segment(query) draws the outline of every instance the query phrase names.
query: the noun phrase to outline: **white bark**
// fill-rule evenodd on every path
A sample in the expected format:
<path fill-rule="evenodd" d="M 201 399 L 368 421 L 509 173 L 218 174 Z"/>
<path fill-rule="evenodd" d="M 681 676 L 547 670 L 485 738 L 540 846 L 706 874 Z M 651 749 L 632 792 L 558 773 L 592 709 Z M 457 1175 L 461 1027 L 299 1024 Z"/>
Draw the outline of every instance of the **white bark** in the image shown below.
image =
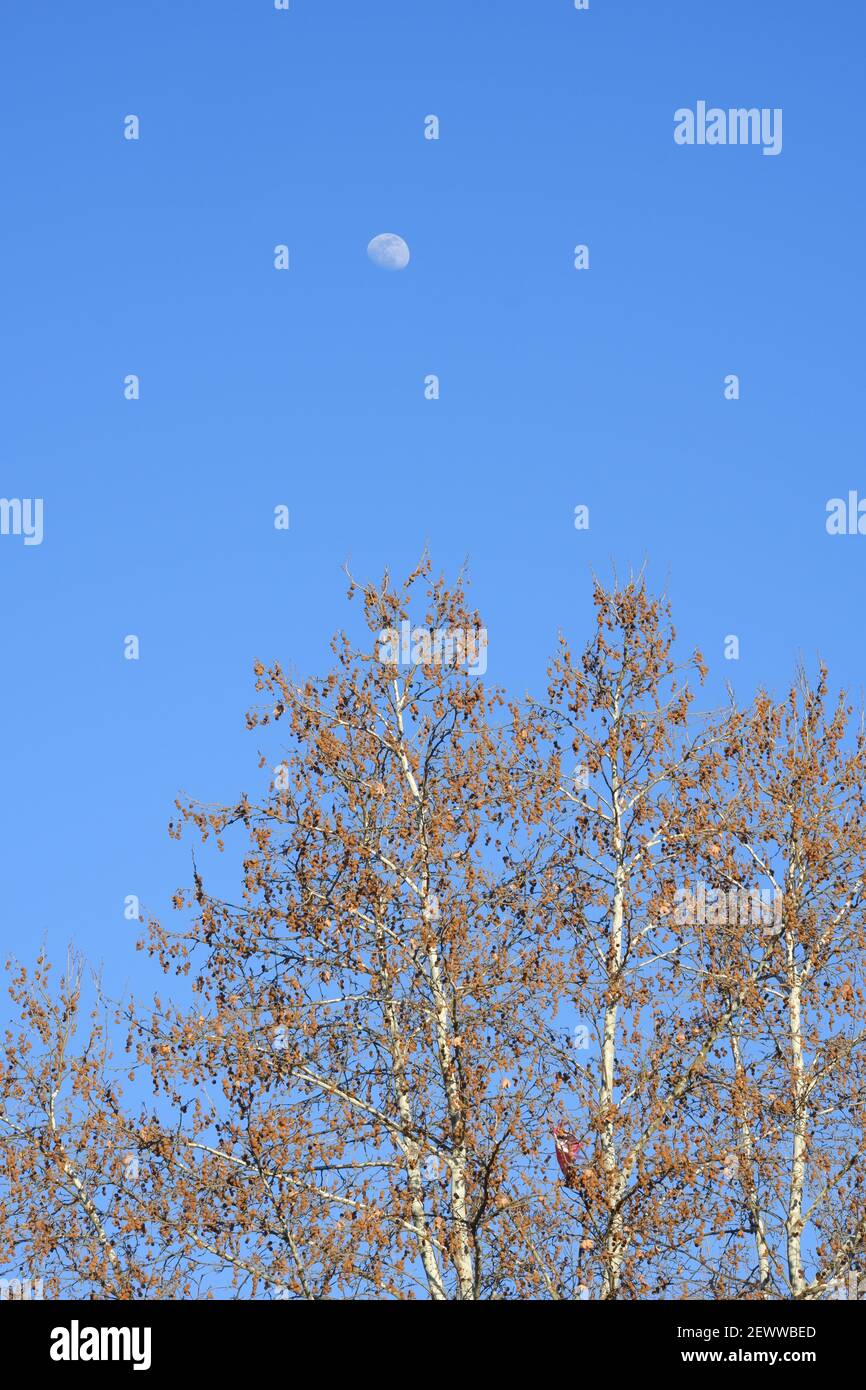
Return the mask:
<path fill-rule="evenodd" d="M 616 1134 L 614 1118 L 616 1070 L 616 1032 L 618 1016 L 619 974 L 622 958 L 626 881 L 625 857 L 622 833 L 622 814 L 618 770 L 614 764 L 611 777 L 614 884 L 607 955 L 605 1003 L 603 1022 L 600 1105 L 604 1118 L 601 1134 L 601 1154 L 610 1214 L 605 1243 L 605 1265 L 603 1299 L 616 1298 L 620 1287 L 622 1261 L 624 1252 L 621 1207 L 623 1176 L 618 1170 Z"/>

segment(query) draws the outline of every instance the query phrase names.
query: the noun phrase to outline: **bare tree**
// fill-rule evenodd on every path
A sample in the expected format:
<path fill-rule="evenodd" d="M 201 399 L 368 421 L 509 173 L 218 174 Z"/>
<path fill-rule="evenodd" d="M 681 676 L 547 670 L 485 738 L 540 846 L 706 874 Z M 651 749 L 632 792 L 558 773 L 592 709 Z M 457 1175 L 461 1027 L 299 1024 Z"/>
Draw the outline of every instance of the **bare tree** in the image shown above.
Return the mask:
<path fill-rule="evenodd" d="M 140 1014 L 140 1056 L 151 1062 L 156 1090 L 169 1097 L 191 1082 L 197 1098 L 173 1129 L 161 1128 L 173 1172 L 184 1185 L 185 1218 L 191 1237 L 253 1282 L 303 1297 L 381 1293 L 462 1300 L 544 1290 L 545 1260 L 528 1233 L 534 1221 L 540 1168 L 547 1167 L 550 1088 L 543 1028 L 563 979 L 548 927 L 528 907 L 537 808 L 524 794 L 501 700 L 473 671 L 483 639 L 478 616 L 466 606 L 462 581 L 450 589 L 430 579 L 426 561 L 398 592 L 388 581 L 361 590 L 368 639 L 361 649 L 335 638 L 336 669 L 322 680 L 297 684 L 277 665 L 256 670 L 267 705 L 248 718 L 253 729 L 279 723 L 291 741 L 263 798 L 220 809 L 184 806 L 183 817 L 208 838 L 241 823 L 250 835 L 240 902 L 217 901 L 196 878 L 196 925 L 176 937 L 155 925 L 150 944 L 170 968 L 191 973 L 198 1007 L 191 1012 Z M 397 650 L 405 622 L 413 634 L 406 664 Z"/>
<path fill-rule="evenodd" d="M 824 1298 L 837 1296 L 864 1267 L 864 875 L 866 871 L 866 738 L 843 699 L 830 705 L 825 671 L 812 686 L 801 672 L 781 703 L 761 691 L 749 708 L 708 715 L 695 709 L 703 659 L 678 660 L 669 609 L 639 578 L 595 590 L 596 628 L 579 659 L 561 642 L 544 700 L 509 701 L 485 680 L 484 631 L 460 577 L 452 586 L 433 577 L 426 558 L 402 584 L 348 585 L 363 612 L 359 638 L 335 637 L 333 667 L 322 679 L 296 680 L 278 664 L 256 663 L 257 704 L 247 721 L 261 743 L 259 790 L 215 807 L 180 799 L 172 835 L 195 837 L 191 890 L 177 892 L 178 926 L 151 920 L 142 945 L 173 981 L 173 997 L 82 1009 L 82 963 L 72 955 L 55 989 L 45 959 L 11 974 L 16 1019 L 0 1052 L 0 1267 L 11 1279 L 42 1278 L 49 1296 L 448 1299 Z M 126 1052 L 113 1057 L 108 1037 L 122 1020 Z"/>

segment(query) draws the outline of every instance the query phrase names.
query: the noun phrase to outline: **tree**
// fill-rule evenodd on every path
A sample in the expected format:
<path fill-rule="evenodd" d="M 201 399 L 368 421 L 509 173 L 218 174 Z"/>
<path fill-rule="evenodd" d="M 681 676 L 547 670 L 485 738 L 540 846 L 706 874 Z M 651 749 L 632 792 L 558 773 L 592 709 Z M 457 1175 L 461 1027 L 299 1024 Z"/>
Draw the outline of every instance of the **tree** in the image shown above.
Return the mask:
<path fill-rule="evenodd" d="M 716 931 L 733 974 L 753 982 L 728 1030 L 730 1054 L 718 1077 L 733 1159 L 731 1177 L 740 1189 L 755 1250 L 754 1267 L 732 1258 L 727 1283 L 755 1288 L 764 1295 L 800 1298 L 828 1297 L 864 1268 L 866 1201 L 863 1191 L 863 1155 L 866 1138 L 866 1029 L 864 1025 L 864 884 L 866 880 L 866 746 L 862 719 L 851 737 L 851 708 L 841 694 L 832 705 L 823 666 L 812 685 L 802 669 L 782 702 L 760 690 L 751 709 L 740 719 L 726 799 L 717 806 Z"/>
<path fill-rule="evenodd" d="M 675 894 L 690 861 L 681 828 L 702 826 L 704 799 L 720 773 L 728 716 L 714 721 L 694 712 L 689 672 L 701 682 L 705 673 L 700 653 L 678 664 L 668 604 L 650 596 L 641 576 L 609 590 L 595 584 L 596 632 L 577 662 L 564 639 L 551 669 L 547 702 L 532 706 L 561 765 L 557 794 L 548 804 L 545 821 L 552 849 L 545 866 L 544 909 L 572 939 L 567 968 L 571 1004 L 579 1021 L 580 1051 L 564 1050 L 562 1076 L 587 1154 L 572 1206 L 579 1220 L 585 1277 L 603 1298 L 657 1296 L 681 1286 L 698 1225 L 693 1191 L 703 1169 L 701 1078 L 721 1028 L 718 986 L 705 961 L 699 933 L 675 915 Z"/>
<path fill-rule="evenodd" d="M 19 1026 L 7 1030 L 0 1062 L 0 1158 L 2 1162 L 0 1221 L 0 1267 L 10 1287 L 38 1280 L 44 1297 L 167 1297 L 190 1290 L 181 1277 L 176 1238 L 148 1221 L 147 1173 L 140 1171 L 134 1132 L 122 1113 L 122 1092 L 107 1036 L 107 1021 L 96 1003 L 87 1016 L 82 1007 L 83 961 L 71 952 L 58 985 L 52 988 L 50 968 L 43 952 L 31 971 L 16 967 L 8 991 L 19 1014 Z"/>
<path fill-rule="evenodd" d="M 139 1014 L 139 1056 L 151 1063 L 156 1091 L 175 1103 L 190 1085 L 197 1096 L 170 1127 L 151 1117 L 182 1193 L 183 1219 L 192 1240 L 252 1283 L 299 1297 L 382 1294 L 467 1299 L 543 1290 L 546 1265 L 531 1236 L 540 1172 L 549 1162 L 550 1082 L 544 1025 L 564 984 L 552 933 L 528 904 L 541 804 L 522 781 L 501 698 L 471 672 L 483 635 L 460 580 L 452 589 L 432 580 L 426 560 L 398 591 L 389 582 L 348 592 L 362 598 L 369 643 L 356 650 L 344 635 L 334 640 L 336 669 L 323 679 L 297 684 L 277 665 L 255 668 L 267 706 L 249 714 L 250 728 L 280 725 L 290 743 L 264 796 L 218 810 L 183 804 L 181 817 L 207 839 L 242 824 L 249 836 L 240 903 L 219 902 L 196 876 L 194 927 L 176 937 L 154 924 L 150 946 L 168 967 L 192 977 L 196 1009 Z M 398 644 L 421 585 L 426 584 L 426 611 L 405 665 Z"/>
<path fill-rule="evenodd" d="M 824 670 L 811 685 L 802 671 L 781 703 L 762 690 L 748 706 L 709 714 L 696 708 L 704 661 L 678 658 L 668 602 L 650 595 L 642 576 L 594 590 L 596 626 L 579 659 L 563 639 L 550 668 L 546 699 L 508 700 L 485 681 L 484 632 L 461 577 L 449 587 L 424 559 L 403 584 L 349 585 L 362 636 L 337 635 L 331 672 L 301 683 L 276 663 L 255 665 L 259 702 L 246 719 L 260 741 L 260 790 L 215 807 L 180 799 L 171 834 L 196 836 L 191 890 L 177 892 L 178 928 L 151 919 L 142 945 L 173 981 L 174 997 L 82 1008 L 83 963 L 72 954 L 56 989 L 44 958 L 13 973 L 10 993 L 19 1016 L 0 1052 L 0 1272 L 41 1279 L 52 1296 L 501 1299 L 828 1298 L 847 1292 L 866 1260 L 864 1006 L 866 735 L 843 697 L 831 704 Z M 119 1022 L 126 1024 L 125 1057 L 111 1042 Z"/>

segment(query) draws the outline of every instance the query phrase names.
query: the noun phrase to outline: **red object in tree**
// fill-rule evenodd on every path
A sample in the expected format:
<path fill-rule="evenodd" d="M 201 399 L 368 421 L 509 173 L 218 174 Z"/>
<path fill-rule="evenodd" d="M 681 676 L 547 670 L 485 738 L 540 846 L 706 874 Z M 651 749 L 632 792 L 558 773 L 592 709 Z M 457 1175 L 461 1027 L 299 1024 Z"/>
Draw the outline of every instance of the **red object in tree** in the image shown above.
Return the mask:
<path fill-rule="evenodd" d="M 573 1131 L 565 1125 L 561 1124 L 553 1127 L 553 1132 L 557 1160 L 564 1177 L 565 1185 L 575 1189 L 578 1185 L 577 1163 L 578 1157 L 582 1151 L 582 1146 Z"/>

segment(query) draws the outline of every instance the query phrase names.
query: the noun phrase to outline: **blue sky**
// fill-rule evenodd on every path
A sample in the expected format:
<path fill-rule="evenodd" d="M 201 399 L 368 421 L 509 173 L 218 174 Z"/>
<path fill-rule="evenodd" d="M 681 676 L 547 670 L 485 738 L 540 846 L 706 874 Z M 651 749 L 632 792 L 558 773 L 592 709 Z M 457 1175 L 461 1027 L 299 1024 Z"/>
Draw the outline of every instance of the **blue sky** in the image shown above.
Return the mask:
<path fill-rule="evenodd" d="M 668 586 L 684 645 L 700 644 L 712 667 L 714 697 L 729 678 L 744 700 L 759 680 L 781 690 L 798 655 L 828 660 L 835 683 L 861 691 L 865 537 L 827 536 L 826 500 L 866 486 L 863 458 L 863 105 L 858 103 L 866 19 L 860 7 L 773 0 L 712 4 L 550 0 L 295 0 L 286 14 L 266 0 L 92 0 L 87 6 L 19 5 L 2 20 L 5 214 L 2 221 L 2 496 L 44 498 L 44 543 L 0 536 L 3 667 L 2 948 L 27 958 L 45 934 L 56 956 L 72 937 L 119 988 L 144 968 L 122 908 L 127 893 L 158 914 L 189 875 L 189 850 L 165 835 L 177 791 L 225 801 L 261 786 L 255 737 L 243 730 L 254 658 L 279 658 L 303 674 L 327 668 L 329 634 L 346 620 L 344 561 L 362 578 L 410 568 L 428 541 L 437 567 L 453 571 L 467 555 L 490 636 L 488 680 L 538 689 L 560 625 L 578 640 L 588 631 L 591 573 L 647 562 L 652 583 Z M 697 103 L 783 109 L 784 150 L 774 159 L 751 147 L 677 147 L 673 112 Z M 400 275 L 376 270 L 364 248 L 381 231 L 405 236 L 413 259 Z M 291 270 L 273 270 L 274 245 L 290 246 Z M 123 399 L 126 374 L 141 375 L 141 400 Z M 724 636 L 739 635 L 741 660 L 723 661 Z M 123 660 L 123 637 L 140 636 L 141 660 Z M 290 507 L 290 532 L 273 530 L 273 507 Z M 572 268 L 576 243 L 590 246 L 590 271 Z M 426 374 L 441 376 L 441 400 L 424 400 Z M 726 374 L 740 375 L 741 400 L 724 400 Z M 127 114 L 141 117 L 140 141 L 123 140 Z M 439 142 L 422 138 L 427 114 L 441 119 Z M 574 507 L 590 506 L 590 530 L 574 530 Z"/>

